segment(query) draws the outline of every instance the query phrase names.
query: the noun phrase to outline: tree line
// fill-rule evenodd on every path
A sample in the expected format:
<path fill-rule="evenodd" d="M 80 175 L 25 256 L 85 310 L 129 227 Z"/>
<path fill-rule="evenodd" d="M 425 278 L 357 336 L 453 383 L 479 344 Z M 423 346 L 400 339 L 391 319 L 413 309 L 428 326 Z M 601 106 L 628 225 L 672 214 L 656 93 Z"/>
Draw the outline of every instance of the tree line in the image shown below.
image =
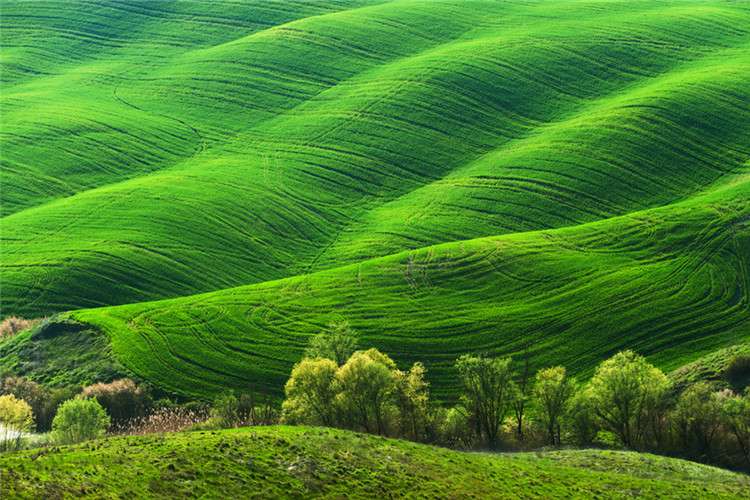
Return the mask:
<path fill-rule="evenodd" d="M 431 402 L 425 368 L 419 361 L 406 371 L 399 370 L 392 359 L 376 349 L 357 350 L 357 337 L 347 323 L 331 323 L 326 330 L 313 338 L 301 361 L 295 366 L 285 387 L 286 400 L 282 403 L 282 421 L 286 423 L 331 426 L 431 443 L 469 448 L 508 449 L 530 449 L 545 446 L 575 445 L 580 446 L 602 445 L 619 446 L 634 450 L 655 452 L 738 468 L 750 469 L 750 397 L 747 390 L 714 392 L 707 382 L 698 382 L 678 393 L 663 372 L 632 351 L 622 351 L 600 364 L 589 382 L 580 383 L 561 366 L 548 367 L 530 375 L 528 354 L 517 371 L 511 358 L 464 355 L 456 360 L 455 367 L 461 390 L 460 400 L 449 409 Z M 750 356 L 738 354 L 730 365 L 735 370 L 750 369 Z"/>

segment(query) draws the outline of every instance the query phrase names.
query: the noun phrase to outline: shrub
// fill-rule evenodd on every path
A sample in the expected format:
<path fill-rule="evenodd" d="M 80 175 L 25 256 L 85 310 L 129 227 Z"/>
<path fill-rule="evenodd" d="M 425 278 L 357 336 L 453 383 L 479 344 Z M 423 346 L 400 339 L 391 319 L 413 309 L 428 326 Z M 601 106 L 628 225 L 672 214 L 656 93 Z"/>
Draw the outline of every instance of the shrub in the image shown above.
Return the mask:
<path fill-rule="evenodd" d="M 11 316 L 4 319 L 0 324 L 0 342 L 4 341 L 28 329 L 38 325 L 44 320 L 44 318 L 28 319 L 12 316 Z"/>
<path fill-rule="evenodd" d="M 237 398 L 231 393 L 225 393 L 218 396 L 215 400 L 210 414 L 217 420 L 222 428 L 231 428 L 236 427 L 239 423 L 239 408 Z"/>
<path fill-rule="evenodd" d="M 25 401 L 18 399 L 12 394 L 0 396 L 0 421 L 3 427 L 3 434 L 0 443 L 3 450 L 17 450 L 21 449 L 23 440 L 26 438 L 33 425 L 33 416 L 31 408 Z"/>
<path fill-rule="evenodd" d="M 122 425 L 113 425 L 110 429 L 110 434 L 123 435 L 137 435 L 159 433 L 176 432 L 189 429 L 200 430 L 197 426 L 204 425 L 209 419 L 209 410 L 203 405 L 191 405 L 191 408 L 181 408 L 169 407 L 161 408 L 153 414 L 134 418 Z M 215 422 L 213 430 L 221 428 L 220 422 L 216 419 L 211 419 Z"/>
<path fill-rule="evenodd" d="M 65 402 L 58 408 L 57 413 L 52 423 L 52 437 L 55 442 L 61 444 L 68 444 L 103 437 L 110 422 L 110 418 L 100 404 L 95 399 L 75 398 Z"/>
<path fill-rule="evenodd" d="M 731 385 L 734 390 L 739 390 L 749 383 L 750 383 L 750 354 L 739 354 L 734 355 L 722 373 L 723 378 Z"/>
<path fill-rule="evenodd" d="M 37 430 L 41 431 L 48 430 L 49 427 L 44 428 L 43 423 L 45 402 L 50 396 L 52 391 L 39 385 L 36 382 L 19 377 L 11 376 L 13 377 L 6 377 L 2 382 L 2 394 L 12 394 L 18 399 L 25 401 L 31 408 L 32 413 L 35 417 Z"/>
<path fill-rule="evenodd" d="M 108 383 L 98 383 L 84 388 L 81 395 L 84 399 L 94 397 L 105 410 L 110 417 L 113 425 L 121 425 L 130 420 L 145 415 L 151 403 L 151 399 L 147 392 L 129 379 L 123 379 Z"/>

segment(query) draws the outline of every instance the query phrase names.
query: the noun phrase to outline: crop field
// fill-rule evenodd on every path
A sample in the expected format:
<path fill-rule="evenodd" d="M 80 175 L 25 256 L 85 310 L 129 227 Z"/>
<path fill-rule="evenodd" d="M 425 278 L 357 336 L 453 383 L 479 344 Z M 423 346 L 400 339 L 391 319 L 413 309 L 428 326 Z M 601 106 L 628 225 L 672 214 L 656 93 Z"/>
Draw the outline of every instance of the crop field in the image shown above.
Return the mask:
<path fill-rule="evenodd" d="M 455 396 L 453 361 L 466 351 L 516 355 L 530 344 L 535 368 L 561 363 L 582 377 L 619 349 L 633 348 L 664 369 L 673 369 L 734 341 L 750 340 L 750 5 L 743 2 L 570 2 L 401 1 L 373 2 L 23 2 L 2 5 L 2 235 L 3 315 L 34 317 L 64 312 L 105 332 L 118 359 L 134 373 L 175 392 L 206 398 L 221 389 L 259 387 L 277 396 L 309 337 L 332 320 L 347 320 L 361 334 L 361 345 L 380 348 L 402 364 L 423 360 L 438 399 Z"/>
<path fill-rule="evenodd" d="M 34 498 L 54 492 L 62 498 L 87 497 L 174 498 L 186 496 L 221 498 L 374 498 L 378 497 L 405 498 L 512 498 L 631 498 L 750 498 L 748 476 L 689 462 L 633 452 L 589 450 L 507 454 L 462 453 L 441 448 L 330 429 L 297 427 L 266 427 L 223 431 L 114 438 L 77 445 L 2 456 L 2 477 L 4 493 L 15 498 Z"/>

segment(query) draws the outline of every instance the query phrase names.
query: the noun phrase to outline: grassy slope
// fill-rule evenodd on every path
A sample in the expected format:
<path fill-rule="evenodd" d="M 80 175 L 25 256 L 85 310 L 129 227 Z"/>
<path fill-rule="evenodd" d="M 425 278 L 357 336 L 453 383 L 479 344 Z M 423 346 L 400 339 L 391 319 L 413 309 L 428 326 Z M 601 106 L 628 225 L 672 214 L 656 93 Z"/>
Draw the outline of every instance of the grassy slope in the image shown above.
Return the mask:
<path fill-rule="evenodd" d="M 540 454 L 497 455 L 456 452 L 440 448 L 329 429 L 276 427 L 107 439 L 58 449 L 47 449 L 2 457 L 3 492 L 15 498 L 64 498 L 76 496 L 158 498 L 188 495 L 228 498 L 284 498 L 295 497 L 336 498 L 413 497 L 440 498 L 594 498 L 656 497 L 683 498 L 750 498 L 750 482 L 746 476 L 678 460 L 630 452 L 594 451 L 563 451 Z M 107 473 L 116 467 L 117 475 Z"/>
<path fill-rule="evenodd" d="M 20 3 L 4 7 L 4 94 L 4 198 L 3 241 L 4 312 L 28 315 L 180 296 L 282 278 L 444 242 L 584 223 L 686 199 L 748 169 L 750 120 L 746 32 L 750 13 L 741 3 L 571 3 L 515 4 L 489 2 L 357 4 L 230 6 L 149 2 L 136 4 L 87 4 L 84 16 L 78 4 L 68 4 L 50 19 L 47 3 Z M 76 25 L 48 42 L 38 41 L 42 33 Z M 64 56 L 83 47 L 82 55 L 72 62 Z"/>
<path fill-rule="evenodd" d="M 208 396 L 225 386 L 242 390 L 263 383 L 277 395 L 308 339 L 331 319 L 345 318 L 361 333 L 363 346 L 377 346 L 400 362 L 424 361 L 438 396 L 448 398 L 456 388 L 452 364 L 462 352 L 486 350 L 495 354 L 519 352 L 528 340 L 534 341 L 534 367 L 562 363 L 578 374 L 587 374 L 598 362 L 623 348 L 635 349 L 663 368 L 672 369 L 726 343 L 727 339 L 748 340 L 748 296 L 750 195 L 750 183 L 743 183 L 695 200 L 576 227 L 450 243 L 304 276 L 179 299 L 73 312 L 71 317 L 106 330 L 114 341 L 114 351 L 129 368 L 158 384 L 194 395 Z"/>

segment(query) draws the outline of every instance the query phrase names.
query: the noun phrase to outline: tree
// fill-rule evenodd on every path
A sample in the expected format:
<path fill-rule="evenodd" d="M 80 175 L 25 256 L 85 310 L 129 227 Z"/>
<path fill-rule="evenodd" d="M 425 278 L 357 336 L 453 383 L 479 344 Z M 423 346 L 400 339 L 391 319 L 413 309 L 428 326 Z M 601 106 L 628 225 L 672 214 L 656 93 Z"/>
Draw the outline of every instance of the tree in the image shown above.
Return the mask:
<path fill-rule="evenodd" d="M 332 426 L 336 421 L 334 401 L 336 394 L 335 381 L 338 367 L 333 360 L 319 357 L 315 359 L 304 359 L 294 367 L 290 377 L 285 386 L 286 399 L 282 405 L 285 420 L 289 422 L 298 422 L 308 424 L 320 424 L 326 426 Z"/>
<path fill-rule="evenodd" d="M 577 440 L 580 445 L 589 445 L 594 439 L 598 433 L 599 427 L 596 417 L 593 403 L 587 395 L 585 390 L 577 390 L 574 395 L 570 398 L 567 414 L 570 423 L 575 432 Z"/>
<path fill-rule="evenodd" d="M 429 394 L 428 390 L 429 384 L 424 378 L 426 371 L 422 363 L 416 362 L 408 372 L 398 370 L 394 371 L 396 392 L 401 419 L 401 431 L 404 436 L 410 436 L 415 440 L 419 440 L 421 429 L 426 433 L 430 425 Z"/>
<path fill-rule="evenodd" d="M 311 339 L 308 347 L 304 353 L 304 357 L 314 359 L 319 357 L 333 360 L 339 367 L 344 365 L 350 357 L 355 352 L 358 343 L 355 331 L 351 329 L 348 322 L 344 321 L 337 322 L 333 321 L 328 323 L 326 330 L 315 336 Z"/>
<path fill-rule="evenodd" d="M 599 365 L 586 390 L 586 394 L 598 419 L 603 427 L 615 433 L 622 444 L 627 447 L 635 447 L 641 443 L 651 421 L 653 413 L 660 410 L 666 397 L 669 381 L 661 371 L 650 364 L 642 357 L 629 350 L 619 353 Z"/>
<path fill-rule="evenodd" d="M 0 396 L 0 419 L 3 429 L 3 435 L 0 439 L 4 448 L 17 450 L 21 448 L 21 442 L 31 430 L 34 423 L 33 414 L 30 405 L 25 401 L 17 398 L 11 394 Z"/>
<path fill-rule="evenodd" d="M 521 376 L 519 382 L 518 389 L 515 394 L 512 404 L 515 415 L 517 428 L 516 429 L 517 436 L 520 443 L 524 443 L 523 423 L 526 405 L 529 394 L 529 390 L 528 383 L 530 374 L 531 354 L 531 349 L 535 342 L 532 340 L 528 340 L 524 343 L 523 356 L 523 368 L 521 372 Z"/>
<path fill-rule="evenodd" d="M 110 422 L 110 418 L 98 402 L 94 399 L 75 398 L 61 404 L 52 423 L 52 437 L 54 441 L 63 444 L 76 443 L 81 441 L 103 437 Z"/>
<path fill-rule="evenodd" d="M 750 461 L 750 387 L 745 390 L 746 396 L 742 397 L 731 394 L 722 403 L 720 417 L 722 421 L 728 430 L 736 439 L 742 453 L 746 461 Z"/>
<path fill-rule="evenodd" d="M 561 433 L 560 424 L 561 418 L 566 411 L 571 398 L 575 392 L 575 380 L 569 378 L 565 368 L 560 366 L 537 371 L 533 392 L 537 405 L 538 418 L 546 428 L 550 444 L 559 446 Z"/>
<path fill-rule="evenodd" d="M 712 391 L 710 385 L 706 382 L 699 382 L 684 391 L 680 396 L 672 416 L 672 422 L 675 427 L 684 450 L 688 452 L 693 448 L 692 444 L 694 441 L 696 450 L 699 455 L 709 454 L 712 442 L 720 426 L 721 405 L 717 394 Z"/>
<path fill-rule="evenodd" d="M 337 370 L 336 377 L 336 388 L 338 393 L 335 400 L 344 420 L 349 426 L 362 428 L 367 432 L 388 435 L 391 417 L 395 410 L 394 400 L 395 378 L 392 370 L 395 366 L 392 360 L 375 349 L 371 349 L 367 351 L 356 351 L 344 365 Z"/>
<path fill-rule="evenodd" d="M 459 379 L 464 391 L 462 397 L 463 405 L 469 413 L 470 417 L 476 421 L 478 433 L 484 435 L 488 446 L 494 450 L 498 445 L 500 427 L 512 403 L 515 391 L 510 365 L 510 359 L 476 357 L 465 355 L 457 360 L 456 364 L 459 374 Z"/>

